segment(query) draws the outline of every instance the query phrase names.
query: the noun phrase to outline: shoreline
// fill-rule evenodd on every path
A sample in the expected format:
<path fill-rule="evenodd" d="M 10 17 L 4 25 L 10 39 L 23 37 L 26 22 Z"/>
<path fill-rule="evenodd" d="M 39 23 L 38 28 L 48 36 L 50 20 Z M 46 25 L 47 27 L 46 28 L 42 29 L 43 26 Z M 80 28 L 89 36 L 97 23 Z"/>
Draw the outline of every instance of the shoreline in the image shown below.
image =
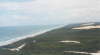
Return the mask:
<path fill-rule="evenodd" d="M 67 25 L 62 25 L 52 28 L 41 31 L 33 34 L 24 36 L 22 37 L 18 37 L 14 39 L 9 39 L 11 40 L 5 41 L 0 43 L 0 47 L 3 46 L 11 44 L 24 39 L 35 37 L 35 36 L 40 35 L 53 30 L 56 29 L 62 28 L 63 27 Z"/>

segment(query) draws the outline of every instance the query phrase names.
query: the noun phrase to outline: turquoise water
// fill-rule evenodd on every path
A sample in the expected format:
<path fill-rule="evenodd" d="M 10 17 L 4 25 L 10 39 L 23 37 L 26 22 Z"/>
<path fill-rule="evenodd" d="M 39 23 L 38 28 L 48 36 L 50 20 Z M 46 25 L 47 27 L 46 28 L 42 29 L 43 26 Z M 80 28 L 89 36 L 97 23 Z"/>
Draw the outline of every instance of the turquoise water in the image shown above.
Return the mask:
<path fill-rule="evenodd" d="M 16 26 L 4 27 L 0 27 L 0 42 L 2 42 L 12 39 L 19 37 L 23 37 L 24 36 L 36 33 L 47 29 L 55 27 L 57 25 L 40 25 L 42 26 L 38 25 L 33 25 L 31 26 Z"/>

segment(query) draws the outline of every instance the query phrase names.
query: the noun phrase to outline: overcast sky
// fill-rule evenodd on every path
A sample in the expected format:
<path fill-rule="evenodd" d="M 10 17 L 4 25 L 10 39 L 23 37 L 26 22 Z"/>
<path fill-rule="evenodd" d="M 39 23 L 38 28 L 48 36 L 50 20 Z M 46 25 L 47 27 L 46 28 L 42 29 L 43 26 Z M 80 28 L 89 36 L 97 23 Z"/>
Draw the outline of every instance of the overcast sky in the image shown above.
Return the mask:
<path fill-rule="evenodd" d="M 56 24 L 65 24 L 75 22 L 88 22 L 99 21 L 100 19 L 100 0 L 0 0 L 0 26 L 5 26 L 20 25 L 38 25 L 42 24 L 40 25 Z"/>

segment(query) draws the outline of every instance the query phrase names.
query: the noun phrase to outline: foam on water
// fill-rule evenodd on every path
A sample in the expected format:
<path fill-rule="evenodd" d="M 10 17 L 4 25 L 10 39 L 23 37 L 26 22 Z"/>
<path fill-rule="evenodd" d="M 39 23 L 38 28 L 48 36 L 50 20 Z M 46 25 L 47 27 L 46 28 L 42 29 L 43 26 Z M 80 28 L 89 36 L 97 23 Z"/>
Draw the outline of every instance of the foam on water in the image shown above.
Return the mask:
<path fill-rule="evenodd" d="M 23 39 L 35 37 L 35 36 L 40 35 L 53 30 L 56 29 L 66 26 L 67 25 L 59 25 L 61 26 L 56 26 L 56 27 L 44 30 L 30 35 L 19 37 L 6 41 L 0 43 L 0 46 L 2 46 L 6 45 L 11 44 L 20 40 L 24 40 Z"/>

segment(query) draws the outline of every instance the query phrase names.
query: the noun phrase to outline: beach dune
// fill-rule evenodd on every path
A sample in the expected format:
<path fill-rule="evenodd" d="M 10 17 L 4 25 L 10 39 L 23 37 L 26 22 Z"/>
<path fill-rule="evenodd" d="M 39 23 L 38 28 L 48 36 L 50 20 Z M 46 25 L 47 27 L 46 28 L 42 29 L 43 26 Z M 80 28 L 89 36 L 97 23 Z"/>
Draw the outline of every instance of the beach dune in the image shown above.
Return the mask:
<path fill-rule="evenodd" d="M 100 50 L 100 34 L 99 33 L 100 33 L 100 28 L 97 28 L 98 26 L 100 26 L 100 23 L 99 22 L 95 22 L 95 23 L 91 24 L 88 23 L 89 25 L 87 25 L 85 24 L 85 25 L 83 25 L 84 23 L 78 23 L 78 24 L 69 24 L 69 25 L 62 25 L 57 27 L 59 27 L 51 28 L 52 29 L 44 30 L 44 31 L 35 34 L 37 34 L 29 35 L 29 36 L 21 37 L 21 38 L 17 38 L 16 40 L 14 39 L 13 40 L 7 41 L 7 43 L 6 44 L 3 44 L 0 46 L 0 55 L 97 55 L 100 54 L 100 53 L 97 53 Z M 96 28 L 85 30 L 85 29 L 79 29 L 81 27 L 85 26 L 85 25 L 88 27 L 88 26 L 90 26 L 90 25 Z M 91 28 L 91 27 L 89 27 L 89 28 Z M 86 53 L 86 54 L 83 54 Z M 78 29 L 77 29 L 78 28 Z"/>

